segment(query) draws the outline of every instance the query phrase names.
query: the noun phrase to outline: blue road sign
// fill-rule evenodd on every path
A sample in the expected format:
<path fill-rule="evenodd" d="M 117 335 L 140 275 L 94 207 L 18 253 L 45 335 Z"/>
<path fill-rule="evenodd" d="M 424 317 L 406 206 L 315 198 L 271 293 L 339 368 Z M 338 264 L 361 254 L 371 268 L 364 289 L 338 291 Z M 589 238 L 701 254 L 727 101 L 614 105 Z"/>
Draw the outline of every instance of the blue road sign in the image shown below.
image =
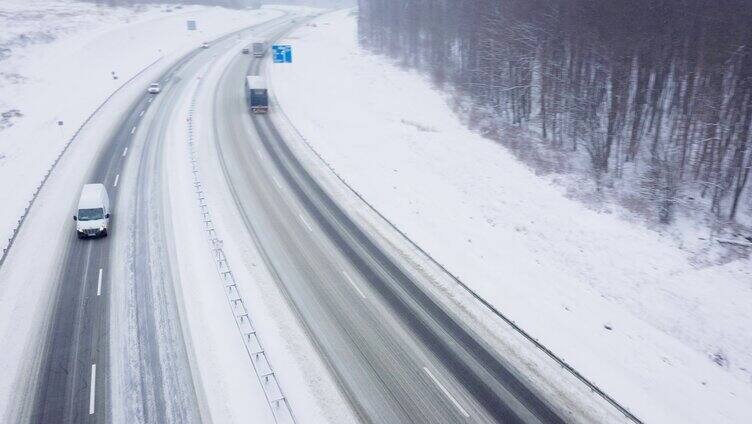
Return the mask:
<path fill-rule="evenodd" d="M 289 45 L 273 45 L 272 47 L 273 55 L 273 59 L 274 63 L 292 63 L 292 47 Z"/>

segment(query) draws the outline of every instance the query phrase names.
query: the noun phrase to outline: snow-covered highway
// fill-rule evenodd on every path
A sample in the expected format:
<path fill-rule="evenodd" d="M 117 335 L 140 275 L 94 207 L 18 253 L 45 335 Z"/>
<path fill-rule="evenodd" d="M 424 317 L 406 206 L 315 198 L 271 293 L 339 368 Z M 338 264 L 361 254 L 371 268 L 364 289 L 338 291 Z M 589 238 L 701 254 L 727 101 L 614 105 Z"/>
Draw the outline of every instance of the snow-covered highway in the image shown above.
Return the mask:
<path fill-rule="evenodd" d="M 198 133 L 199 150 L 215 149 L 202 163 L 204 169 L 220 173 L 242 223 L 232 226 L 235 237 L 254 241 L 270 274 L 302 322 L 304 328 L 359 420 L 378 422 L 503 422 L 562 423 L 566 416 L 584 417 L 581 410 L 570 410 L 556 399 L 547 399 L 467 326 L 423 289 L 425 276 L 401 263 L 389 246 L 373 238 L 330 196 L 292 151 L 272 115 L 249 115 L 241 84 L 247 74 L 265 73 L 265 62 L 237 53 L 255 35 L 269 39 L 288 31 L 291 18 L 281 18 L 239 34 L 230 34 L 188 55 L 159 78 L 164 88 L 159 95 L 143 95 L 127 113 L 97 159 L 89 179 L 105 183 L 114 200 L 113 229 L 107 239 L 79 241 L 69 234 L 40 375 L 33 383 L 36 391 L 29 413 L 33 422 L 200 422 L 211 416 L 201 363 L 195 359 L 197 344 L 185 327 L 187 297 L 181 294 L 201 277 L 186 274 L 184 261 L 192 261 L 179 238 L 200 228 L 197 221 L 182 226 L 176 222 L 196 214 L 189 204 L 173 197 L 191 184 L 175 175 L 185 157 L 178 154 L 186 103 L 199 95 L 195 124 L 211 130 Z M 267 422 L 276 419 L 269 408 L 255 412 Z M 219 187 L 209 185 L 208 191 L 216 196 Z"/>
<path fill-rule="evenodd" d="M 223 169 L 227 192 L 241 214 L 236 221 L 228 225 L 238 238 L 253 239 L 271 275 L 296 311 L 358 415 L 365 422 L 424 422 L 428 423 L 493 422 L 557 423 L 572 417 L 581 420 L 608 418 L 612 423 L 628 419 L 602 401 L 596 412 L 572 409 L 559 399 L 547 399 L 454 314 L 424 290 L 427 276 L 398 259 L 400 253 L 374 235 L 351 215 L 315 176 L 290 145 L 290 131 L 279 117 L 282 112 L 274 109 L 267 115 L 248 115 L 245 99 L 237 84 L 247 76 L 270 72 L 263 61 L 248 61 L 241 56 L 233 58 L 221 75 L 214 97 L 212 143 L 203 149 L 207 156 L 216 158 L 209 166 Z"/>
<path fill-rule="evenodd" d="M 266 263 L 292 303 L 362 419 L 375 422 L 412 422 L 451 423 L 466 420 L 474 422 L 560 422 L 559 418 L 549 405 L 526 387 L 470 332 L 434 303 L 390 257 L 328 196 L 299 162 L 268 115 L 247 116 L 245 98 L 237 85 L 248 74 L 257 74 L 262 64 L 254 60 L 250 70 L 244 58 L 238 57 L 226 68 L 216 92 L 214 113 L 215 135 L 220 162 L 243 220 L 247 234 L 261 247 Z"/>
<path fill-rule="evenodd" d="M 111 7 L 65 0 L 10 0 L 0 7 L 0 23 L 15 23 L 0 39 L 0 111 L 17 109 L 0 123 L 0 232 L 7 231 L 0 268 L 0 423 L 461 423 L 625 423 L 748 422 L 752 416 L 747 327 L 750 322 L 748 257 L 702 266 L 691 263 L 694 246 L 611 212 L 589 209 L 467 125 L 447 101 L 448 89 L 364 46 L 363 10 L 271 5 L 234 9 L 208 6 L 170 5 Z M 93 182 L 106 186 L 112 207 L 106 238 L 77 239 L 81 186 Z M 281 63 L 254 54 L 261 43 L 291 45 L 294 62 Z M 60 74 L 42 72 L 54 62 L 59 62 Z M 18 45 L 27 37 L 40 45 Z"/>
<path fill-rule="evenodd" d="M 195 386 L 178 310 L 174 276 L 170 269 L 169 253 L 175 249 L 172 240 L 167 239 L 163 200 L 166 192 L 163 169 L 165 131 L 176 124 L 175 113 L 183 94 L 206 65 L 214 60 L 218 53 L 235 47 L 239 42 L 280 25 L 289 25 L 290 18 L 278 18 L 223 37 L 213 42 L 210 49 L 196 49 L 167 70 L 160 78 L 165 89 L 159 96 L 145 94 L 126 112 L 118 128 L 97 158 L 88 180 L 106 184 L 114 204 L 114 227 L 109 237 L 95 240 L 78 240 L 73 232 L 67 232 L 67 240 L 47 338 L 42 356 L 39 378 L 33 384 L 36 393 L 28 413 L 30 422 L 111 422 L 123 416 L 125 422 L 185 423 L 201 421 L 203 387 Z M 119 391 L 114 400 L 111 390 Z M 111 313 L 118 317 L 111 323 Z"/>

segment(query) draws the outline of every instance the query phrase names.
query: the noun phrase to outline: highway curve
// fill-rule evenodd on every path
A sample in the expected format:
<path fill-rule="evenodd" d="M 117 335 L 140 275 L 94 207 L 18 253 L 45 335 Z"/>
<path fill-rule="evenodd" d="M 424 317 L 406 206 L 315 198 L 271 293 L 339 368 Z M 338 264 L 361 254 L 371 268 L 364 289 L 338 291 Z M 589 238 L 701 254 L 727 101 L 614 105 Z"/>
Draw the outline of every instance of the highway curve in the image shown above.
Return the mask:
<path fill-rule="evenodd" d="M 395 423 L 519 422 L 532 423 L 557 423 L 563 421 L 550 405 L 477 336 L 431 298 L 413 278 L 419 274 L 406 271 L 391 257 L 395 252 L 384 251 L 318 183 L 299 161 L 268 115 L 249 115 L 243 94 L 244 76 L 257 74 L 263 69 L 261 61 L 239 56 L 226 69 L 216 90 L 214 110 L 215 141 L 225 176 L 249 234 L 260 248 L 268 266 L 358 414 L 366 422 Z"/>
<path fill-rule="evenodd" d="M 215 91 L 212 120 L 222 170 L 244 220 L 247 234 L 259 247 L 267 265 L 360 418 L 365 422 L 410 423 L 504 422 L 553 423 L 564 422 L 551 405 L 541 397 L 481 339 L 420 288 L 419 273 L 406 270 L 393 256 L 326 192 L 295 155 L 269 116 L 248 114 L 242 85 L 247 74 L 258 74 L 263 62 L 240 54 L 226 68 Z M 151 103 L 146 95 L 131 108 L 93 167 L 90 180 L 104 182 L 109 189 L 117 219 L 112 231 L 126 233 L 101 240 L 77 240 L 71 231 L 52 316 L 32 412 L 32 422 L 112 422 L 109 376 L 111 299 L 107 288 L 122 281 L 110 281 L 108 269 L 120 265 L 111 244 L 115 240 L 127 240 L 129 253 L 127 266 L 133 277 L 127 289 L 131 323 L 136 335 L 134 350 L 137 367 L 133 374 L 134 422 L 200 422 L 200 387 L 194 387 L 185 343 L 170 342 L 183 340 L 178 315 L 172 288 L 174 275 L 170 273 L 162 202 L 164 198 L 162 142 L 180 93 L 194 76 L 220 52 L 232 45 L 228 36 L 206 49 L 193 52 L 164 74 L 165 90 Z M 132 210 L 119 210 L 116 182 L 127 177 Z M 120 175 L 127 160 L 138 160 L 137 175 Z M 280 35 L 294 26 L 279 19 Z"/>

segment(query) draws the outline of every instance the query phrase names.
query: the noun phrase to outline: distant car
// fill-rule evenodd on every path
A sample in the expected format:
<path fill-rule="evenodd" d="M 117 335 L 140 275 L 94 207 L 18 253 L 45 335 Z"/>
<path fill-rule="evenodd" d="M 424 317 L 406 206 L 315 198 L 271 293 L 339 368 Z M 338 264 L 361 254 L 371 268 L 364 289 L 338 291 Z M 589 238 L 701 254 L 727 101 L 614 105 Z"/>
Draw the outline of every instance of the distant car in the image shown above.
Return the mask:
<path fill-rule="evenodd" d="M 78 238 L 97 237 L 107 237 L 110 215 L 110 207 L 108 195 L 106 189 L 103 184 L 97 183 L 84 185 L 80 195 L 77 213 L 72 217 L 76 223 L 76 231 Z"/>
<path fill-rule="evenodd" d="M 148 88 L 148 92 L 152 94 L 156 94 L 160 92 L 161 90 L 160 84 L 155 82 L 156 83 L 151 83 Z"/>
<path fill-rule="evenodd" d="M 201 48 L 205 49 L 209 48 L 209 44 L 205 42 L 204 41 L 201 45 Z"/>
<path fill-rule="evenodd" d="M 249 54 L 250 52 L 249 48 L 243 48 L 241 52 L 243 53 L 241 54 Z"/>

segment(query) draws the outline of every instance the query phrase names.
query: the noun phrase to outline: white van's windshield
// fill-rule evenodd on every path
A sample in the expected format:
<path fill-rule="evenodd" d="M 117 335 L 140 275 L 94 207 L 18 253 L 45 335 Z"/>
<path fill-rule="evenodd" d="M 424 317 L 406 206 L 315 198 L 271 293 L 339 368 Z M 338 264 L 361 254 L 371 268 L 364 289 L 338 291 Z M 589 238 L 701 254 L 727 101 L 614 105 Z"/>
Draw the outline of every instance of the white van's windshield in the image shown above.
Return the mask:
<path fill-rule="evenodd" d="M 78 220 L 80 221 L 99 220 L 104 218 L 103 208 L 94 208 L 92 209 L 79 209 L 78 214 Z"/>

